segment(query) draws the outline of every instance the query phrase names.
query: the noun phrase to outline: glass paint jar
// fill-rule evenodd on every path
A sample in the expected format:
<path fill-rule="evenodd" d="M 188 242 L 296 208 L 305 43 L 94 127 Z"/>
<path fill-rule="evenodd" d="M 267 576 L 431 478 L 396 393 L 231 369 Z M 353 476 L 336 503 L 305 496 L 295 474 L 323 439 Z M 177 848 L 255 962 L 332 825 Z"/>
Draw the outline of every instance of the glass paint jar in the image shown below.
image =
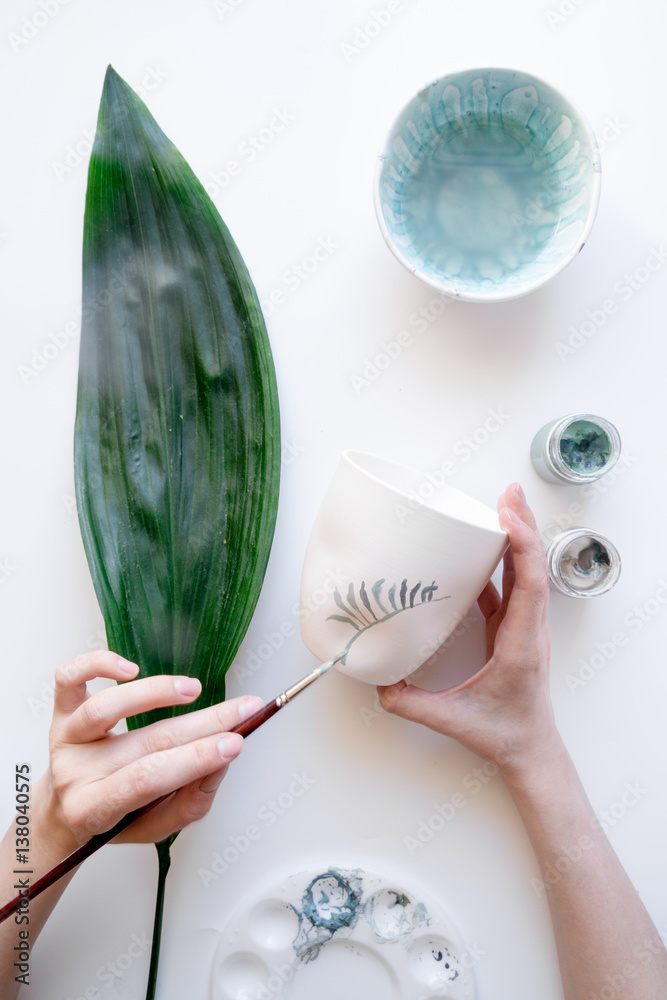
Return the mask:
<path fill-rule="evenodd" d="M 619 458 L 621 449 L 621 439 L 616 427 L 604 418 L 585 413 L 575 413 L 560 418 L 547 424 L 538 431 L 531 445 L 531 459 L 535 469 L 542 478 L 550 482 L 576 484 L 586 484 L 601 478 L 613 468 Z"/>
<path fill-rule="evenodd" d="M 546 554 L 552 588 L 568 597 L 587 598 L 598 596 L 607 592 L 616 584 L 621 572 L 621 560 L 617 549 L 606 537 L 591 529 L 582 527 L 574 527 L 557 535 L 547 548 Z"/>

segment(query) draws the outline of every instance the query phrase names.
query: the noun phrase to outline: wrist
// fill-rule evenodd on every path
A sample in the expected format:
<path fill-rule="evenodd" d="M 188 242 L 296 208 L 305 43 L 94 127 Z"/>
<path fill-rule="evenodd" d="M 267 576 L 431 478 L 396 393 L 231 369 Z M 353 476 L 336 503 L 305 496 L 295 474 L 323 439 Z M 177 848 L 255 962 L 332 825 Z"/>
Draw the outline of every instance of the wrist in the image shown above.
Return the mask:
<path fill-rule="evenodd" d="M 535 791 L 542 788 L 558 774 L 568 770 L 573 766 L 567 750 L 557 729 L 554 724 L 529 744 L 524 746 L 515 753 L 509 752 L 499 766 L 501 774 L 508 788 L 513 795 L 529 795 Z"/>

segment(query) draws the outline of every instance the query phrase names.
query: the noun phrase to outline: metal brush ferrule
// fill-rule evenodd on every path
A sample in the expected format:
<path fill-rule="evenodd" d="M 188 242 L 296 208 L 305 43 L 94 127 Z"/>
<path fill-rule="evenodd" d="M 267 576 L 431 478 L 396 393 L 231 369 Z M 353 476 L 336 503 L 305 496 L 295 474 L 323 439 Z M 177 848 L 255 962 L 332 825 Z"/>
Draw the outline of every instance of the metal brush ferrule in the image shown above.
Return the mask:
<path fill-rule="evenodd" d="M 285 691 L 280 697 L 286 699 L 283 703 L 284 705 L 286 701 L 289 701 L 297 694 L 314 681 L 321 675 L 322 671 L 320 667 L 318 667 L 310 674 Z"/>

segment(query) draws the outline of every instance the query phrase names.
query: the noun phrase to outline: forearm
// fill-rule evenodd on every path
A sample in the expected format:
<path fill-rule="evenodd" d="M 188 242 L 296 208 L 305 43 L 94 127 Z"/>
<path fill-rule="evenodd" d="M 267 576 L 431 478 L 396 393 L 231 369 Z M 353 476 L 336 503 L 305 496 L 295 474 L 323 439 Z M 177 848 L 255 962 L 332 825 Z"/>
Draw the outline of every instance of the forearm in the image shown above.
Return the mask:
<path fill-rule="evenodd" d="M 54 814 L 53 801 L 49 793 L 47 780 L 44 776 L 33 787 L 30 806 L 29 864 L 17 863 L 15 824 L 11 825 L 0 845 L 0 905 L 4 905 L 19 894 L 20 880 L 34 882 L 79 845 L 64 834 L 59 818 Z M 16 978 L 23 970 L 17 966 L 20 948 L 31 954 L 38 935 L 75 872 L 71 872 L 0 924 L 0 995 L 5 1000 L 14 1000 L 22 982 Z M 29 973 L 27 983 L 32 981 Z M 32 966 L 31 957 L 27 963 Z"/>
<path fill-rule="evenodd" d="M 560 738 L 554 733 L 544 755 L 523 768 L 515 766 L 503 776 L 515 801 L 534 849 L 541 871 L 541 879 L 533 882 L 538 895 L 546 894 L 550 908 L 566 1000 L 582 1000 L 607 996 L 612 988 L 619 1000 L 663 1000 L 667 993 L 667 954 L 656 929 L 637 893 L 596 819 L 573 764 Z"/>

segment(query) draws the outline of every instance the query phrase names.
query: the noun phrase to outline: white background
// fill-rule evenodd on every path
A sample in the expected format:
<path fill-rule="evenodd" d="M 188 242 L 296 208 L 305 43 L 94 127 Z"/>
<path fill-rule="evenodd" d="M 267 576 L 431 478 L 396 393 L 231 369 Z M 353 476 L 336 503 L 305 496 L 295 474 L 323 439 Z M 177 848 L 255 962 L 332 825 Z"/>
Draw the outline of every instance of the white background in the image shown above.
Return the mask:
<path fill-rule="evenodd" d="M 236 0 L 235 6 L 195 0 L 97 2 L 69 0 L 24 44 L 11 41 L 41 9 L 34 0 L 4 6 L 0 34 L 4 75 L 2 256 L 5 316 L 0 365 L 2 508 L 0 539 L 3 656 L 1 820 L 12 818 L 13 762 L 30 760 L 36 777 L 45 766 L 51 680 L 57 663 L 103 643 L 102 626 L 73 511 L 72 441 L 78 350 L 77 335 L 37 374 L 25 376 L 51 335 L 78 321 L 80 260 L 87 163 L 86 131 L 94 128 L 106 64 L 141 89 L 156 119 L 210 189 L 248 264 L 261 299 L 282 288 L 287 298 L 267 319 L 278 374 L 285 453 L 278 524 L 263 595 L 236 663 L 241 666 L 284 624 L 295 626 L 300 570 L 310 526 L 343 447 L 359 447 L 433 472 L 448 458 L 458 465 L 453 484 L 492 505 L 508 481 L 521 480 L 545 533 L 555 523 L 586 523 L 614 539 L 624 559 L 621 581 L 612 593 L 594 601 L 552 600 L 553 696 L 558 723 L 598 814 L 611 811 L 610 837 L 660 930 L 665 930 L 664 637 L 667 558 L 665 547 L 664 312 L 667 266 L 628 294 L 627 278 L 666 240 L 664 77 L 665 8 L 656 0 L 593 0 L 538 2 L 400 0 L 389 23 L 365 44 L 359 30 L 384 1 Z M 161 1000 L 204 997 L 218 931 L 244 891 L 308 864 L 362 864 L 428 884 L 444 900 L 469 942 L 485 953 L 475 968 L 480 998 L 557 1000 L 562 995 L 546 905 L 530 885 L 537 866 L 511 800 L 497 776 L 474 796 L 463 781 L 482 762 L 449 740 L 375 711 L 375 690 L 336 674 L 323 680 L 253 736 L 223 785 L 211 816 L 178 837 L 169 882 L 159 994 Z M 420 332 L 409 317 L 436 294 L 402 269 L 383 244 L 371 206 L 375 159 L 394 115 L 423 84 L 447 72 L 477 65 L 510 65 L 540 75 L 579 104 L 602 142 L 603 184 L 597 222 L 582 254 L 551 283 L 525 298 L 498 305 L 453 304 Z M 143 998 L 149 957 L 138 958 L 110 987 L 97 977 L 98 970 L 126 953 L 132 934 L 150 934 L 156 867 L 153 847 L 106 847 L 76 876 L 34 951 L 30 998 L 57 1000 L 86 996 Z M 528 458 L 531 436 L 548 420 L 576 410 L 598 412 L 618 424 L 626 452 L 622 473 L 590 496 L 539 480 Z M 315 663 L 295 631 L 251 676 L 229 675 L 229 695 L 252 691 L 269 699 Z M 423 676 L 431 688 L 482 662 L 482 628 L 475 617 L 466 632 Z M 197 872 L 254 822 L 263 836 L 206 890 Z M 429 843 L 410 855 L 404 840 L 443 803 L 462 790 L 468 803 Z M 257 811 L 288 789 L 295 771 L 314 782 L 270 828 Z M 404 329 L 413 335 L 399 358 L 364 387 L 352 381 Z M 508 416 L 501 428 L 466 461 L 455 446 L 500 406 Z M 283 274 L 310 254 L 321 237 L 337 246 L 298 289 L 289 289 Z M 270 122 L 276 108 L 294 117 L 250 163 L 238 149 Z M 564 359 L 557 349 L 611 298 L 617 309 Z M 224 188 L 212 177 L 234 158 L 243 168 Z M 643 789 L 634 805 L 620 806 L 627 782 Z M 628 642 L 610 658 L 608 640 L 620 629 Z"/>

